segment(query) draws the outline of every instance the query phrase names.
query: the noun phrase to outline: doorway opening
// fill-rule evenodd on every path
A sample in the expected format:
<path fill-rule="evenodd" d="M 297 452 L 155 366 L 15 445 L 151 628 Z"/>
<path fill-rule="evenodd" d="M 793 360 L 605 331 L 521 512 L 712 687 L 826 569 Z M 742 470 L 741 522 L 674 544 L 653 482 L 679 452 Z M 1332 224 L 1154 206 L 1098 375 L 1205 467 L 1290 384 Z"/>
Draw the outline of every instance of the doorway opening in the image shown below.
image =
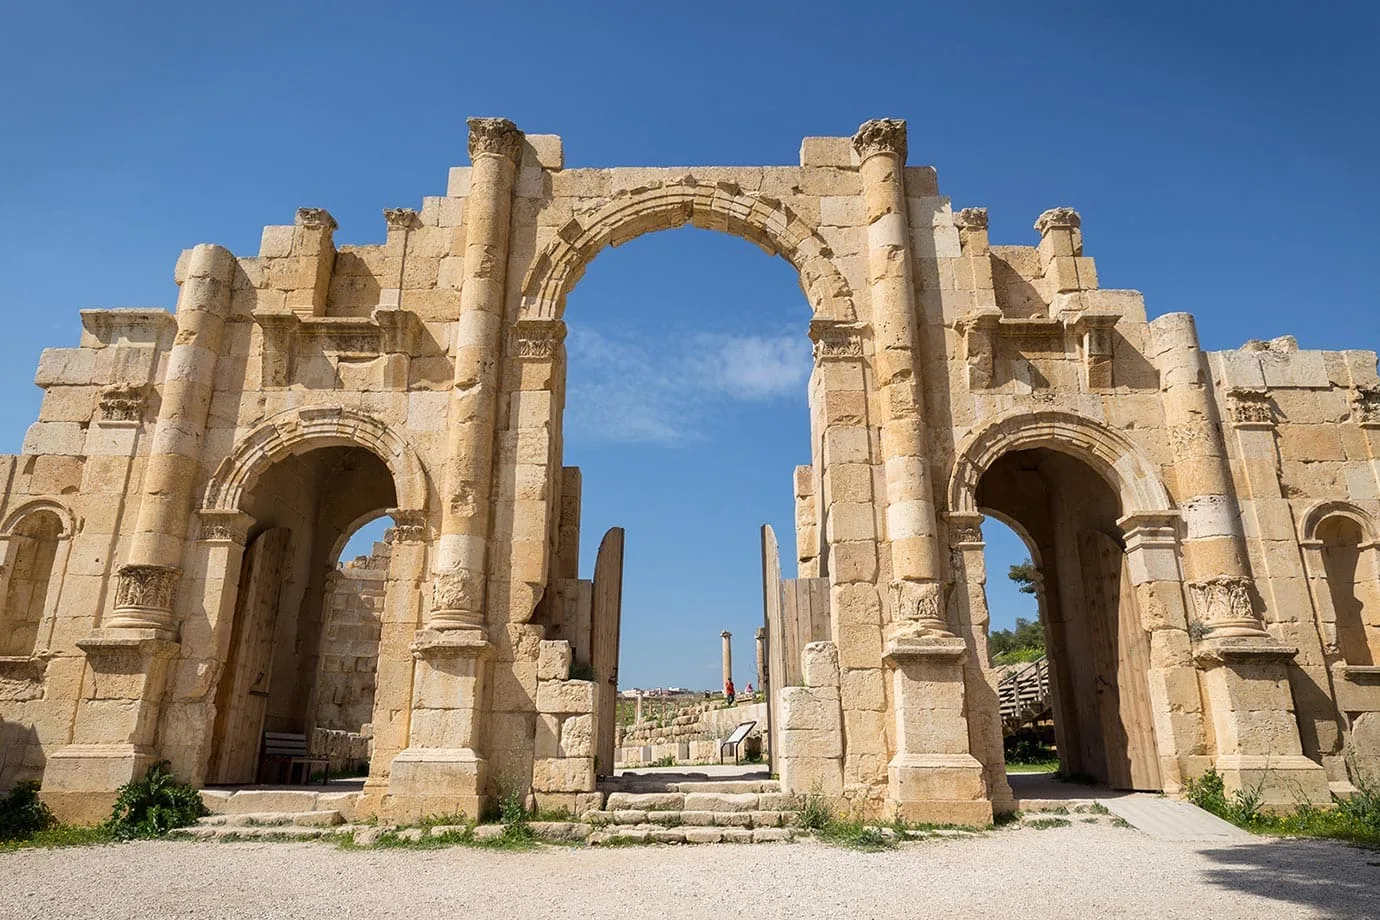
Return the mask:
<path fill-rule="evenodd" d="M 342 555 L 356 533 L 375 534 L 381 517 L 397 503 L 391 470 L 372 451 L 352 445 L 312 449 L 272 464 L 247 491 L 241 507 L 254 519 L 241 564 L 227 661 L 216 690 L 216 718 L 207 777 L 211 784 L 295 783 L 325 780 L 329 775 L 361 775 L 367 768 L 382 609 L 389 559 L 387 543 L 374 543 L 368 552 L 342 564 Z"/>
<path fill-rule="evenodd" d="M 1149 645 L 1127 569 L 1124 544 L 1117 522 L 1122 513 L 1118 495 L 1093 467 L 1076 457 L 1044 447 L 1004 453 L 983 475 L 977 487 L 977 502 L 983 513 L 1011 527 L 1027 545 L 1034 570 L 1032 582 L 1046 649 L 1047 696 L 1043 700 L 1062 779 L 1126 790 L 1162 789 L 1149 695 Z M 1017 731 L 1024 716 L 1038 739 L 1043 716 L 1023 710 L 1011 722 Z M 1041 676 L 1028 663 L 1026 678 Z"/>

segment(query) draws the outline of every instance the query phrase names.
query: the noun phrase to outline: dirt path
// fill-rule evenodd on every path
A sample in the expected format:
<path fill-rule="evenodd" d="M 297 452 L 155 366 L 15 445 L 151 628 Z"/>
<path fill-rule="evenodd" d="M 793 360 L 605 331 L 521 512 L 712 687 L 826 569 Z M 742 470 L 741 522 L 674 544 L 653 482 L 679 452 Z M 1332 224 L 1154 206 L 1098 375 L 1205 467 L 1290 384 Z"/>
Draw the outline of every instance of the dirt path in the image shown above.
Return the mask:
<path fill-rule="evenodd" d="M 313 918 L 319 920 L 402 918 L 701 918 L 717 917 L 804 920 L 886 918 L 1078 918 L 1199 918 L 1255 920 L 1302 917 L 1380 918 L 1380 853 L 1323 842 L 1253 840 L 1233 845 L 1195 845 L 1155 840 L 1133 830 L 1076 824 L 1068 828 L 1000 830 L 976 839 L 931 840 L 880 853 L 858 853 L 813 843 L 581 849 L 552 847 L 529 853 L 490 852 L 459 848 L 435 851 L 343 851 L 329 844 L 152 842 L 93 848 L 18 852 L 0 856 L 0 917 L 84 918 Z"/>

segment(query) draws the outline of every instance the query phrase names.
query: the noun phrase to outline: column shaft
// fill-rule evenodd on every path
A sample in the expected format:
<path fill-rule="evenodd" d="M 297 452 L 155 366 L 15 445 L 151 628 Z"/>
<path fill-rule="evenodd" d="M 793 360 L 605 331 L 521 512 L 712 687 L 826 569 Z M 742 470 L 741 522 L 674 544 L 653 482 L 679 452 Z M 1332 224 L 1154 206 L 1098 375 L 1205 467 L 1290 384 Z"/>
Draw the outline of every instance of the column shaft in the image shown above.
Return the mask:
<path fill-rule="evenodd" d="M 1192 316 L 1182 313 L 1162 315 L 1150 324 L 1154 340 L 1154 359 L 1161 376 L 1162 403 L 1169 432 L 1187 533 L 1182 548 L 1186 576 L 1204 626 L 1213 637 L 1264 636 L 1265 632 L 1255 606 L 1243 529 L 1231 482 L 1224 438 Z"/>
<path fill-rule="evenodd" d="M 492 468 L 512 192 L 523 139 L 521 132 L 506 119 L 470 119 L 471 186 L 465 214 L 466 238 L 460 308 L 456 334 L 454 380 L 449 407 L 448 442 L 438 557 L 434 567 L 433 602 L 429 626 L 438 629 L 483 629 L 486 546 L 491 508 Z"/>
<path fill-rule="evenodd" d="M 868 224 L 868 264 L 875 349 L 874 365 L 883 409 L 881 440 L 886 476 L 886 534 L 891 550 L 894 615 L 904 631 L 913 635 L 950 635 L 940 577 L 935 509 L 927 461 L 924 410 L 919 374 L 917 325 L 903 172 L 906 156 L 906 129 L 903 121 L 883 119 L 865 123 L 852 140 L 859 155 Z"/>
<path fill-rule="evenodd" d="M 176 314 L 178 330 L 164 376 L 159 413 L 143 476 L 140 501 L 129 553 L 117 576 L 115 609 L 104 627 L 154 629 L 169 639 L 176 635 L 173 608 L 183 546 L 192 509 L 203 438 L 213 391 L 216 362 L 221 346 L 224 319 L 229 310 L 234 257 L 222 247 L 204 244 L 192 249 L 181 288 Z"/>

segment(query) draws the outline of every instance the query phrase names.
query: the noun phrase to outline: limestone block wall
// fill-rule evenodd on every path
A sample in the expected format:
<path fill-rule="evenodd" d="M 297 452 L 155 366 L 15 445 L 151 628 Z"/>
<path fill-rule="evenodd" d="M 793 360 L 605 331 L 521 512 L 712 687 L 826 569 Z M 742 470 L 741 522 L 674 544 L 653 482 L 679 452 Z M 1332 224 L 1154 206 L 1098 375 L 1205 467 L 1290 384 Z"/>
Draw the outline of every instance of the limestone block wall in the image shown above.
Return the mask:
<path fill-rule="evenodd" d="M 739 724 L 749 721 L 757 723 L 750 734 L 760 737 L 764 755 L 770 747 L 767 738 L 767 703 L 763 701 L 724 706 L 713 703 L 702 703 L 676 710 L 675 716 L 668 720 L 635 722 L 620 730 L 618 760 L 620 764 L 650 763 L 669 756 L 683 763 L 718 761 L 720 743 L 728 737 Z"/>
<path fill-rule="evenodd" d="M 326 609 L 314 703 L 308 722 L 317 728 L 353 732 L 372 722 L 382 611 L 391 554 L 388 543 L 376 543 L 370 554 L 342 563 L 330 582 L 326 595 Z"/>
<path fill-rule="evenodd" d="M 84 679 L 85 655 L 76 643 L 91 632 L 110 601 L 109 569 L 125 550 L 135 507 L 129 496 L 139 488 L 145 465 L 144 454 L 159 401 L 154 383 L 163 376 L 175 326 L 170 316 L 159 309 L 82 310 L 80 342 L 74 347 L 46 349 L 40 357 L 34 383 L 45 391 L 38 420 L 26 431 L 22 455 L 0 458 L 0 536 L 6 604 L 0 615 L 12 630 L 25 620 L 24 636 L 0 658 L 0 788 L 43 776 L 49 757 L 69 742 Z M 49 516 L 57 523 L 56 543 L 50 547 L 41 611 L 26 600 L 40 590 L 37 584 L 23 585 L 24 545 L 29 525 Z"/>

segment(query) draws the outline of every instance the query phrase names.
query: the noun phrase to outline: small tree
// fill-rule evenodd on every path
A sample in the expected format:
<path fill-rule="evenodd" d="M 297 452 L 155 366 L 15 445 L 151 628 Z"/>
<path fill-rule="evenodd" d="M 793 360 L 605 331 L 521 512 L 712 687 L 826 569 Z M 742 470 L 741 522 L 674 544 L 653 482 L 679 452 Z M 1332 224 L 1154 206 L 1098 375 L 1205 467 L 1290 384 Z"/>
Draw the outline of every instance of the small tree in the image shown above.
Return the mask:
<path fill-rule="evenodd" d="M 1021 594 L 1036 595 L 1038 574 L 1033 562 L 1029 558 L 1019 564 L 1010 566 L 1008 570 L 1008 578 L 1017 585 Z"/>

